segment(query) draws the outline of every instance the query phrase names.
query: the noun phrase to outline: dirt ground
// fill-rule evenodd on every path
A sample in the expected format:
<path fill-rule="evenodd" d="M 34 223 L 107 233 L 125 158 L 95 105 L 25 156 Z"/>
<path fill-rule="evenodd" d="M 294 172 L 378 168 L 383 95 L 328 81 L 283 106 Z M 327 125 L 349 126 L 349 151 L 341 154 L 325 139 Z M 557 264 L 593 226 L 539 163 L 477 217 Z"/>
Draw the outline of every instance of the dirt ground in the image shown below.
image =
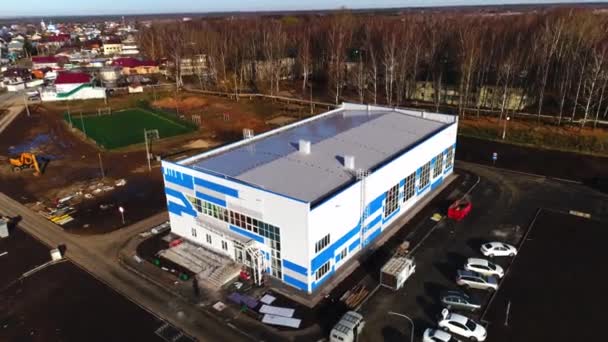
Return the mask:
<path fill-rule="evenodd" d="M 160 164 L 152 161 L 152 172 L 148 170 L 144 146 L 136 145 L 114 151 L 105 151 L 98 148 L 93 141 L 86 140 L 79 132 L 71 130 L 63 120 L 63 114 L 67 109 L 68 103 L 51 103 L 31 107 L 31 116 L 21 115 L 0 136 L 0 178 L 3 192 L 38 211 L 47 211 L 55 208 L 59 199 L 75 195 L 68 203 L 67 212 L 75 219 L 65 224 L 64 228 L 79 234 L 96 234 L 114 230 L 165 209 L 165 202 Z M 255 133 L 260 133 L 275 127 L 265 122 L 270 116 L 295 116 L 304 113 L 296 106 L 257 100 L 243 100 L 235 102 L 225 98 L 204 96 L 196 94 L 180 94 L 180 117 L 191 121 L 192 115 L 200 114 L 202 119 L 201 129 L 193 133 L 161 140 L 153 143 L 151 152 L 163 158 L 179 154 L 193 154 L 242 138 L 243 127 L 253 129 Z M 23 152 L 32 152 L 49 160 L 42 176 L 35 177 L 31 171 L 13 172 L 6 158 L 15 156 Z M 150 100 L 153 94 L 139 94 L 135 95 L 108 98 L 108 105 L 114 110 L 133 107 L 139 100 Z M 70 102 L 69 106 L 71 113 L 92 113 L 105 105 L 102 100 Z M 163 94 L 155 94 L 160 100 L 159 105 L 176 104 L 173 97 L 162 98 Z M 124 225 L 118 209 L 119 205 L 125 209 L 125 220 Z M 126 184 L 117 186 L 123 179 Z"/>
<path fill-rule="evenodd" d="M 70 262 L 65 262 L 49 266 L 24 279 L 16 281 L 21 274 L 51 259 L 48 248 L 17 228 L 9 238 L 0 240 L 0 252 L 9 252 L 0 259 L 0 269 L 4 270 L 0 283 L 0 341 L 160 341 L 165 341 L 154 332 L 165 323 L 144 310 L 91 276 Z"/>

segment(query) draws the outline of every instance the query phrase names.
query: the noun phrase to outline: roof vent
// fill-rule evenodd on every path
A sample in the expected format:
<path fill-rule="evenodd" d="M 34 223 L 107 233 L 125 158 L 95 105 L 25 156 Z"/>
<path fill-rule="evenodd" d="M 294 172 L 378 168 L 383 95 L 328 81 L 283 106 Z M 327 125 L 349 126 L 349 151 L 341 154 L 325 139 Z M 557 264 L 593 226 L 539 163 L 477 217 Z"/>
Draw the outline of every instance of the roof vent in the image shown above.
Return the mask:
<path fill-rule="evenodd" d="M 346 169 L 353 170 L 355 169 L 355 157 L 351 155 L 344 155 L 344 166 Z"/>
<path fill-rule="evenodd" d="M 311 142 L 307 140 L 302 140 L 304 139 L 300 140 L 299 141 L 299 151 L 304 154 L 310 154 L 311 150 Z"/>

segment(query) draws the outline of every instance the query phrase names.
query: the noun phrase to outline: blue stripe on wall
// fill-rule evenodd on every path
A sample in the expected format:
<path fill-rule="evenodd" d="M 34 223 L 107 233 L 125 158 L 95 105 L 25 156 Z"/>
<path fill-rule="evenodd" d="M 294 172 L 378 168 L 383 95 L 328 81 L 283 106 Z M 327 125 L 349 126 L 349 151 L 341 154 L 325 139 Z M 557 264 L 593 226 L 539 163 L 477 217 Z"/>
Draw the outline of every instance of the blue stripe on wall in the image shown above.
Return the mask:
<path fill-rule="evenodd" d="M 172 201 L 168 199 L 167 202 L 168 212 L 181 216 L 183 212 L 184 213 L 191 216 L 195 217 L 198 215 L 194 209 L 191 204 L 187 199 L 184 194 L 180 192 L 170 188 L 165 188 L 165 193 L 169 196 L 174 197 L 180 200 L 181 204 Z"/>
<path fill-rule="evenodd" d="M 304 267 L 296 264 L 288 260 L 284 259 L 283 260 L 283 267 L 290 270 L 302 275 L 307 276 L 308 274 L 308 270 Z"/>
<path fill-rule="evenodd" d="M 238 198 L 238 191 L 234 189 L 215 183 L 202 179 L 194 177 L 194 183 L 199 186 L 201 186 L 220 193 L 230 196 Z"/>
<path fill-rule="evenodd" d="M 356 239 L 353 243 L 350 244 L 349 249 L 349 253 L 351 252 L 358 247 L 360 243 L 360 239 Z"/>
<path fill-rule="evenodd" d="M 260 236 L 248 231 L 232 225 L 230 225 L 230 230 L 231 230 L 244 236 L 248 237 L 257 241 L 263 244 L 264 242 L 264 238 Z"/>
<path fill-rule="evenodd" d="M 380 222 L 382 218 L 382 214 L 380 214 L 375 217 L 375 218 L 370 221 L 366 228 L 366 230 L 370 230 L 371 229 Z"/>
<path fill-rule="evenodd" d="M 294 278 L 289 276 L 290 275 L 283 274 L 283 278 L 284 282 L 303 291 L 307 291 L 308 288 L 306 283 Z"/>
<path fill-rule="evenodd" d="M 443 180 L 443 177 L 439 177 L 431 186 L 431 190 L 435 190 L 436 188 L 440 186 Z"/>
<path fill-rule="evenodd" d="M 175 170 L 169 169 L 163 169 L 164 173 L 164 178 L 166 182 L 172 183 L 184 187 L 188 189 L 194 189 L 193 180 L 192 176 Z"/>
<path fill-rule="evenodd" d="M 311 260 L 311 271 L 315 271 L 321 266 L 329 260 L 334 257 L 335 250 L 340 247 L 353 237 L 360 232 L 360 227 L 361 223 L 359 222 L 356 227 L 348 232 L 344 236 L 337 240 L 333 243 Z M 382 203 L 386 196 L 386 193 L 383 193 L 370 202 L 367 206 L 370 215 L 374 213 L 382 208 Z M 381 218 L 381 213 L 379 217 L 374 219 L 375 220 Z M 367 226 L 371 228 L 371 223 Z"/>
<path fill-rule="evenodd" d="M 340 247 L 360 232 L 360 226 L 358 225 L 352 229 L 343 236 L 328 247 L 314 258 L 311 261 L 311 270 L 315 271 L 330 259 L 333 258 L 335 250 Z"/>
<path fill-rule="evenodd" d="M 203 193 L 196 191 L 195 193 L 196 197 L 202 200 L 224 207 L 226 207 L 226 201 L 222 199 L 217 198 Z"/>
<path fill-rule="evenodd" d="M 387 217 L 382 220 L 383 224 L 388 221 L 392 219 L 397 213 L 399 213 L 401 208 L 399 207 L 397 207 L 397 209 Z"/>
<path fill-rule="evenodd" d="M 335 256 L 335 263 L 338 263 L 341 259 L 341 255 L 339 254 Z"/>
<path fill-rule="evenodd" d="M 386 196 L 386 193 L 383 193 L 375 199 L 370 202 L 367 207 L 369 208 L 369 213 L 370 215 L 374 213 L 378 210 L 382 208 L 382 203 Z"/>
<path fill-rule="evenodd" d="M 452 169 L 453 167 L 451 166 L 446 168 L 445 169 L 443 173 L 445 174 L 449 173 Z"/>
<path fill-rule="evenodd" d="M 382 231 L 382 230 L 380 227 L 377 229 L 366 238 L 366 245 L 370 243 L 379 236 Z"/>
<path fill-rule="evenodd" d="M 320 279 L 319 280 L 312 283 L 311 286 L 311 291 L 313 291 L 326 280 L 331 277 L 331 275 L 335 272 L 335 268 L 336 267 L 332 266 L 332 269 Z"/>

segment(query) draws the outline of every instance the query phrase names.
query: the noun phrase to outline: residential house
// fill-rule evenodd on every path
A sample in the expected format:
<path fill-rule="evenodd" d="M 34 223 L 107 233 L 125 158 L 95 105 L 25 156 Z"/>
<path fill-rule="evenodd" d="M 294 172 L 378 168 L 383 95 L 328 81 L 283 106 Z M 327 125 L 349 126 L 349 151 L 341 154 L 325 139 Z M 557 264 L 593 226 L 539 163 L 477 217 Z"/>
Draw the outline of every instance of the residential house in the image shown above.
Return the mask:
<path fill-rule="evenodd" d="M 92 79 L 89 74 L 81 72 L 59 72 L 53 86 L 43 88 L 41 92 L 41 101 L 57 101 L 72 100 L 95 99 L 106 98 L 106 89 L 102 87 L 95 87 L 92 83 Z"/>
<path fill-rule="evenodd" d="M 504 87 L 500 86 L 484 86 L 480 88 L 477 103 L 480 107 L 491 108 L 501 108 L 504 100 L 504 108 L 508 110 L 521 110 L 534 103 L 534 98 L 527 96 L 522 88 L 507 88 L 505 95 Z"/>
<path fill-rule="evenodd" d="M 106 55 L 117 55 L 121 54 L 122 50 L 122 44 L 120 40 L 118 39 L 110 39 L 104 42 L 103 43 L 103 54 Z"/>
<path fill-rule="evenodd" d="M 123 75 L 143 75 L 158 74 L 160 71 L 159 66 L 156 62 L 147 60 L 142 60 L 131 57 L 121 57 L 113 60 L 112 65 L 115 66 L 120 67 Z"/>
<path fill-rule="evenodd" d="M 59 65 L 60 61 L 57 57 L 53 56 L 35 56 L 33 57 L 32 58 L 32 69 L 35 70 L 49 68 L 55 70 L 60 69 Z"/>

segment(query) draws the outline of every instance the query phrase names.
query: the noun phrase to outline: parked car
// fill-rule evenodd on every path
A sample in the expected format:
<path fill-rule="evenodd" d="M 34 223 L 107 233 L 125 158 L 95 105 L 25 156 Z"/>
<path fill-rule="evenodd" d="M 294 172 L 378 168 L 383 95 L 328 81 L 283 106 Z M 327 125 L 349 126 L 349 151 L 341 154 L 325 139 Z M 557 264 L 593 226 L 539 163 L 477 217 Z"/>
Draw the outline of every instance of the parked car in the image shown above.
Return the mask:
<path fill-rule="evenodd" d="M 484 256 L 492 257 L 499 256 L 507 256 L 512 257 L 517 255 L 517 250 L 514 246 L 501 242 L 490 242 L 482 245 L 481 251 Z"/>
<path fill-rule="evenodd" d="M 429 328 L 428 328 L 424 331 L 423 338 L 423 342 L 460 342 L 460 340 L 459 340 L 454 337 L 449 333 L 441 330 Z"/>
<path fill-rule="evenodd" d="M 498 286 L 498 282 L 496 278 L 491 276 L 485 276 L 475 272 L 464 270 L 459 270 L 457 273 L 456 283 L 459 285 L 464 286 L 468 288 L 472 288 L 484 290 L 493 291 L 497 290 Z"/>
<path fill-rule="evenodd" d="M 437 325 L 442 329 L 446 331 L 469 339 L 472 341 L 485 341 L 487 334 L 486 330 L 483 326 L 464 316 L 459 314 L 449 312 L 449 309 L 443 309 L 441 313 L 441 317 Z"/>
<path fill-rule="evenodd" d="M 463 291 L 459 290 L 449 290 L 451 291 L 446 291 L 441 294 L 441 303 L 446 307 L 451 310 L 452 309 L 472 311 L 475 311 L 481 308 L 481 304 L 479 302 Z"/>
<path fill-rule="evenodd" d="M 501 279 L 504 275 L 504 271 L 502 267 L 496 264 L 485 259 L 477 258 L 469 258 L 464 266 L 465 270 L 473 271 L 483 275 L 490 276 L 495 276 Z"/>

